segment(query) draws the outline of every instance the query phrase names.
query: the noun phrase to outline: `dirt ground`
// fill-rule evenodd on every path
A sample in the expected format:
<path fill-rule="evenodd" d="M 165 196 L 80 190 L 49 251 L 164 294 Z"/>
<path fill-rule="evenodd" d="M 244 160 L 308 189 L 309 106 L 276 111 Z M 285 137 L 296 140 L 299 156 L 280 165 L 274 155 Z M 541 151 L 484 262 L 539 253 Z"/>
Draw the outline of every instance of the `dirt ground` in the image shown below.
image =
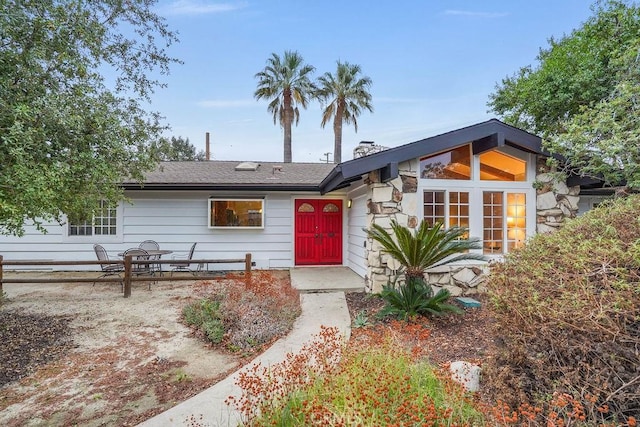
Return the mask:
<path fill-rule="evenodd" d="M 92 426 L 115 425 L 134 425 L 180 402 L 206 388 L 236 369 L 244 362 L 241 357 L 211 348 L 193 336 L 190 329 L 178 322 L 183 304 L 202 290 L 203 284 L 193 281 L 172 281 L 153 284 L 150 291 L 146 282 L 133 283 L 131 298 L 123 298 L 119 284 L 111 283 L 19 284 L 4 284 L 6 298 L 0 308 L 0 333 L 16 338 L 3 340 L 0 359 L 0 426 L 75 425 Z M 71 273 L 30 273 L 20 273 L 24 277 Z"/>
<path fill-rule="evenodd" d="M 209 387 L 250 360 L 208 346 L 193 335 L 190 330 L 179 322 L 181 307 L 216 281 L 160 281 L 148 290 L 147 283 L 134 283 L 130 299 L 123 298 L 119 284 L 5 284 L 3 288 L 8 297 L 0 307 L 0 406 L 0 425 L 9 427 L 81 425 L 86 426 L 125 426 L 136 425 Z M 432 319 L 428 324 L 431 333 L 422 345 L 427 349 L 431 360 L 436 363 L 462 359 L 480 362 L 495 343 L 491 329 L 492 321 L 485 308 L 486 299 L 478 297 L 483 303 L 483 309 L 465 309 L 465 315 Z M 363 311 L 372 321 L 382 306 L 381 300 L 359 293 L 347 293 L 347 300 L 352 319 Z M 24 278 L 53 273 L 23 273 Z M 360 329 L 352 330 L 352 338 L 357 337 Z M 54 273 L 66 277 L 72 273 Z"/>

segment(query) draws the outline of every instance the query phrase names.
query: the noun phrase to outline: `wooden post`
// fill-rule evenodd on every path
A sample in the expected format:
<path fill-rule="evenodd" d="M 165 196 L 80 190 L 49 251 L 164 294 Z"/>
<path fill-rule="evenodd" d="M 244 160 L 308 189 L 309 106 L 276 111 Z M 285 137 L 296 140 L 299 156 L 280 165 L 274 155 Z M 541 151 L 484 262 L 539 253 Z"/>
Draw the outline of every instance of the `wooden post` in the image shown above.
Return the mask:
<path fill-rule="evenodd" d="M 124 261 L 124 298 L 127 298 L 131 296 L 131 288 L 132 266 L 132 255 L 126 255 Z"/>
<path fill-rule="evenodd" d="M 251 273 L 252 261 L 252 257 L 251 253 L 247 253 L 245 256 L 245 272 L 246 274 L 250 274 Z"/>
<path fill-rule="evenodd" d="M 0 300 L 2 300 L 3 296 L 3 257 L 4 256 L 0 255 Z"/>

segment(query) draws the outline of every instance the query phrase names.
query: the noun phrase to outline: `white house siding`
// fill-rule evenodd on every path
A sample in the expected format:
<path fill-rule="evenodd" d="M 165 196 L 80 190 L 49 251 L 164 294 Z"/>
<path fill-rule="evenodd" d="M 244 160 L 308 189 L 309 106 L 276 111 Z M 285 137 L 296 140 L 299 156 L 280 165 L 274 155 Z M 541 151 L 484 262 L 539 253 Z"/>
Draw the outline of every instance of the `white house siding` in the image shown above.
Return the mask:
<path fill-rule="evenodd" d="M 352 205 L 347 210 L 347 238 L 346 265 L 359 275 L 365 277 L 367 272 L 366 257 L 366 232 L 363 230 L 368 226 L 367 221 L 367 186 L 360 184 L 359 186 L 349 191 L 347 195 L 347 200 L 351 200 Z"/>
<path fill-rule="evenodd" d="M 601 203 L 606 200 L 610 200 L 613 196 L 597 195 L 591 195 L 587 196 L 581 196 L 578 205 L 578 215 L 581 215 L 590 210 L 596 207 Z"/>
<path fill-rule="evenodd" d="M 140 242 L 147 239 L 156 240 L 162 249 L 172 250 L 177 254 L 185 254 L 194 242 L 198 242 L 194 258 L 218 259 L 243 258 L 246 253 L 251 253 L 257 269 L 293 267 L 293 196 L 289 193 L 271 193 L 265 194 L 253 193 L 247 197 L 265 197 L 265 229 L 211 229 L 207 228 L 208 208 L 207 201 L 210 196 L 221 197 L 239 196 L 238 193 L 182 191 L 133 191 L 126 193 L 133 203 L 120 206 L 118 214 L 119 235 L 106 237 L 92 236 L 67 236 L 66 226 L 48 225 L 49 234 L 42 235 L 33 227 L 28 227 L 24 237 L 0 236 L 0 253 L 7 260 L 37 259 L 42 260 L 95 260 L 94 243 L 101 243 L 111 256 L 131 247 L 137 247 Z M 97 266 L 57 267 L 61 270 L 97 269 Z M 215 265 L 216 269 L 243 268 L 239 264 L 229 265 Z M 307 196 L 317 197 L 316 192 Z M 307 197 L 304 193 L 295 197 Z"/>
<path fill-rule="evenodd" d="M 265 227 L 261 229 L 209 229 L 207 225 L 208 219 L 208 200 L 211 196 L 219 198 L 239 196 L 239 193 L 211 192 L 138 192 L 129 193 L 135 203 L 125 209 L 123 229 L 124 247 L 135 247 L 142 241 L 148 239 L 156 240 L 162 248 L 185 253 L 193 243 L 197 242 L 194 258 L 207 259 L 228 259 L 243 258 L 246 253 L 251 253 L 257 269 L 280 268 L 292 265 L 291 202 L 289 195 L 277 193 L 242 195 L 244 197 L 265 197 Z M 232 265 L 218 264 L 210 268 L 222 269 L 239 268 L 238 264 Z"/>

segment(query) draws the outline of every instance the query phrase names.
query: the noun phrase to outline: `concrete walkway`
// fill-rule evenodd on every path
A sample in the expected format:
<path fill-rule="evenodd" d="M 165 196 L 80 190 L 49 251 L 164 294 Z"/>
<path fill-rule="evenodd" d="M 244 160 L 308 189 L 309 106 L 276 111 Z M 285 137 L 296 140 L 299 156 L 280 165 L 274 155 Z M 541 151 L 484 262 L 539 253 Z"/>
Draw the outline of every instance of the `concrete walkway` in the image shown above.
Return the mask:
<path fill-rule="evenodd" d="M 237 426 L 240 421 L 239 413 L 223 402 L 230 396 L 240 396 L 241 390 L 235 383 L 240 373 L 259 362 L 264 366 L 274 365 L 284 360 L 287 353 L 295 353 L 316 334 L 320 332 L 321 326 L 336 327 L 347 337 L 349 337 L 351 320 L 343 291 L 363 290 L 363 279 L 346 267 L 291 268 L 291 285 L 300 289 L 302 314 L 296 321 L 290 334 L 279 340 L 266 351 L 246 366 L 208 389 L 168 410 L 140 424 L 145 427 L 184 426 L 191 426 L 195 425 L 213 427 Z"/>

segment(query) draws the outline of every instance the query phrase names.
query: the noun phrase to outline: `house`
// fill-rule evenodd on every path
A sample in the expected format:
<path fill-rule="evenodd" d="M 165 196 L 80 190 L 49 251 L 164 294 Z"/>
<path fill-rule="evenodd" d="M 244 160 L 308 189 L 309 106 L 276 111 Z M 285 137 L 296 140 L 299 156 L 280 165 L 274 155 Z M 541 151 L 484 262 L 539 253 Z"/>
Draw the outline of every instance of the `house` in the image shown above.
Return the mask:
<path fill-rule="evenodd" d="M 568 186 L 565 182 L 554 182 L 546 167 L 540 138 L 494 119 L 484 122 L 350 160 L 339 164 L 208 161 L 200 162 L 166 162 L 147 175 L 144 183 L 123 182 L 125 193 L 130 201 L 115 208 L 105 207 L 93 222 L 81 224 L 48 224 L 45 236 L 31 228 L 23 238 L 0 236 L 0 253 L 7 259 L 95 259 L 92 245 L 99 242 L 111 253 L 118 253 L 147 239 L 157 240 L 162 247 L 177 252 L 186 251 L 193 242 L 198 242 L 195 258 L 238 258 L 250 251 L 258 269 L 278 269 L 296 266 L 336 265 L 347 266 L 364 278 L 369 290 L 378 291 L 399 266 L 366 237 L 365 229 L 374 223 L 386 226 L 393 220 L 413 228 L 422 220 L 469 227 L 470 235 L 482 238 L 482 252 L 490 258 L 497 258 L 523 244 L 528 236 L 558 228 L 565 218 L 577 215 L 606 196 L 596 193 L 580 197 L 580 179 Z M 484 273 L 483 265 L 462 265 L 431 271 L 428 279 L 437 285 L 451 287 L 454 293 L 472 292 Z"/>

